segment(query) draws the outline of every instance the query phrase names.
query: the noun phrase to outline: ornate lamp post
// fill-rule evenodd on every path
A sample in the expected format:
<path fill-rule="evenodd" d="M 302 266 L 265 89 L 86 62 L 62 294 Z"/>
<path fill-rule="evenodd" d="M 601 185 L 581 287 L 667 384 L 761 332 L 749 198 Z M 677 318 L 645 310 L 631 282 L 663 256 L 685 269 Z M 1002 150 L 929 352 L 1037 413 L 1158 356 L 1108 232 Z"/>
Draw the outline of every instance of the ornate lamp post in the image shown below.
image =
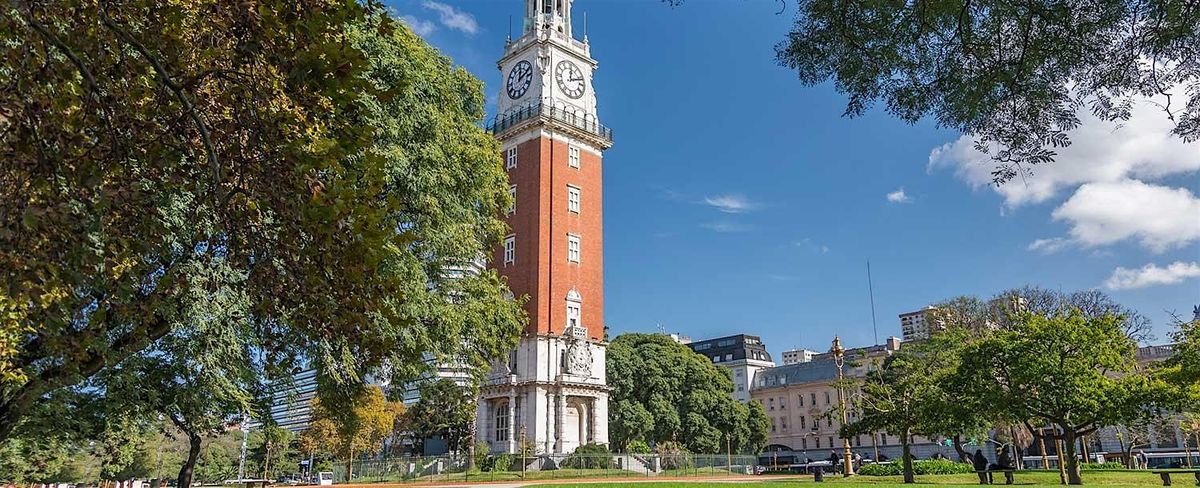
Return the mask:
<path fill-rule="evenodd" d="M 831 352 L 833 353 L 834 359 L 838 374 L 838 384 L 837 391 L 839 404 L 841 409 L 842 423 L 843 429 L 848 422 L 847 405 L 842 383 L 843 377 L 844 355 L 845 351 L 842 347 L 839 337 L 835 335 L 833 340 Z M 848 477 L 854 474 L 852 462 L 851 447 L 848 437 L 843 437 L 844 476 Z"/>

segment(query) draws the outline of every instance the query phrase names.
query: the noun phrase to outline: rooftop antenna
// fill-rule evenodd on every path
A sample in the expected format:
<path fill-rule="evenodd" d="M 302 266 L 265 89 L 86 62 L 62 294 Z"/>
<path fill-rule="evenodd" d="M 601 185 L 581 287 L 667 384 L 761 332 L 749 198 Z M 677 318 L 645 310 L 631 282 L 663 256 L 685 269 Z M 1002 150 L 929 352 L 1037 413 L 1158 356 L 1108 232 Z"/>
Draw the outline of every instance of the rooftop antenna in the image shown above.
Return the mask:
<path fill-rule="evenodd" d="M 508 32 L 506 38 L 506 43 L 510 43 L 512 38 L 511 33 L 512 35 L 512 15 L 510 14 L 508 18 Z"/>
<path fill-rule="evenodd" d="M 867 267 L 869 290 L 872 318 L 874 344 L 879 344 L 877 330 L 875 307 L 873 297 L 873 284 L 871 274 L 869 259 L 867 261 Z"/>
<path fill-rule="evenodd" d="M 588 43 L 588 28 L 587 13 L 588 12 L 584 11 L 584 32 L 583 41 L 585 44 Z"/>

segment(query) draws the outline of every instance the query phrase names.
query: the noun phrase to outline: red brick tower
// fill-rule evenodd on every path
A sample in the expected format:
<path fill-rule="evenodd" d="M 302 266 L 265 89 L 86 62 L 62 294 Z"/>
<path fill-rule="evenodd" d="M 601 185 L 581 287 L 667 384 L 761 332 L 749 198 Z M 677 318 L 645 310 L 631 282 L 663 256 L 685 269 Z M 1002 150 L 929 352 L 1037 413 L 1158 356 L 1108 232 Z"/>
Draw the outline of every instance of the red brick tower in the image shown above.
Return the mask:
<path fill-rule="evenodd" d="M 526 307 L 530 320 L 520 344 L 506 365 L 498 365 L 483 388 L 479 426 L 496 451 L 514 452 L 519 430 L 546 452 L 568 452 L 587 442 L 607 443 L 607 389 L 604 373 L 602 210 L 602 152 L 612 145 L 612 132 L 598 123 L 592 75 L 596 66 L 586 36 L 580 41 L 571 36 L 571 0 L 525 0 L 525 21 L 521 38 L 507 40 L 503 57 L 498 62 L 502 77 L 496 119 L 491 128 L 501 145 L 515 203 L 507 217 L 511 232 L 491 263 L 506 278 L 515 296 L 528 296 Z"/>

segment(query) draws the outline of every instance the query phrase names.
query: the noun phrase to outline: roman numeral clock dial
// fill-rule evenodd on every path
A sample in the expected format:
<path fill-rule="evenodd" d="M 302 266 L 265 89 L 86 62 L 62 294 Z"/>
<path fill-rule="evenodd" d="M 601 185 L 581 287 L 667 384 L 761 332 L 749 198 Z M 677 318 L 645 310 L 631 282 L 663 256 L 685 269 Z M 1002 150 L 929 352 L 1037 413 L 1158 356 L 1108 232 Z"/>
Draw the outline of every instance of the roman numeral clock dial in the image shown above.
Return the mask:
<path fill-rule="evenodd" d="M 533 76 L 533 69 L 531 63 L 526 60 L 522 60 L 515 65 L 510 72 L 507 78 L 506 85 L 506 90 L 509 97 L 514 100 L 523 96 L 528 90 L 531 84 Z"/>
<path fill-rule="evenodd" d="M 555 72 L 556 80 L 559 88 L 570 98 L 576 99 L 581 98 L 584 93 L 586 85 L 584 78 L 583 71 L 576 65 L 569 61 L 561 61 L 556 65 Z"/>

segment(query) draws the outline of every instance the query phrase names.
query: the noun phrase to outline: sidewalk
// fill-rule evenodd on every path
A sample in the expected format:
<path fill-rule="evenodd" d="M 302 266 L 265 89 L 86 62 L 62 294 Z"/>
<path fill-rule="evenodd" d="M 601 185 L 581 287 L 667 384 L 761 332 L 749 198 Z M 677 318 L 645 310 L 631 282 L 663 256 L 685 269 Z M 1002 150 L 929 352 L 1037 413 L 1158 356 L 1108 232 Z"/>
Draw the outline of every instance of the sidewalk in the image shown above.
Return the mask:
<path fill-rule="evenodd" d="M 637 477 L 612 477 L 551 479 L 522 481 L 434 482 L 346 484 L 336 484 L 334 488 L 402 488 L 409 487 L 432 488 L 471 487 L 506 488 L 515 488 L 527 486 L 554 484 L 622 483 L 649 483 L 678 481 L 699 482 L 728 482 L 735 483 L 790 479 L 806 477 L 802 475 L 774 475 L 768 476 L 742 475 L 728 476 L 652 477 L 645 478 Z"/>

